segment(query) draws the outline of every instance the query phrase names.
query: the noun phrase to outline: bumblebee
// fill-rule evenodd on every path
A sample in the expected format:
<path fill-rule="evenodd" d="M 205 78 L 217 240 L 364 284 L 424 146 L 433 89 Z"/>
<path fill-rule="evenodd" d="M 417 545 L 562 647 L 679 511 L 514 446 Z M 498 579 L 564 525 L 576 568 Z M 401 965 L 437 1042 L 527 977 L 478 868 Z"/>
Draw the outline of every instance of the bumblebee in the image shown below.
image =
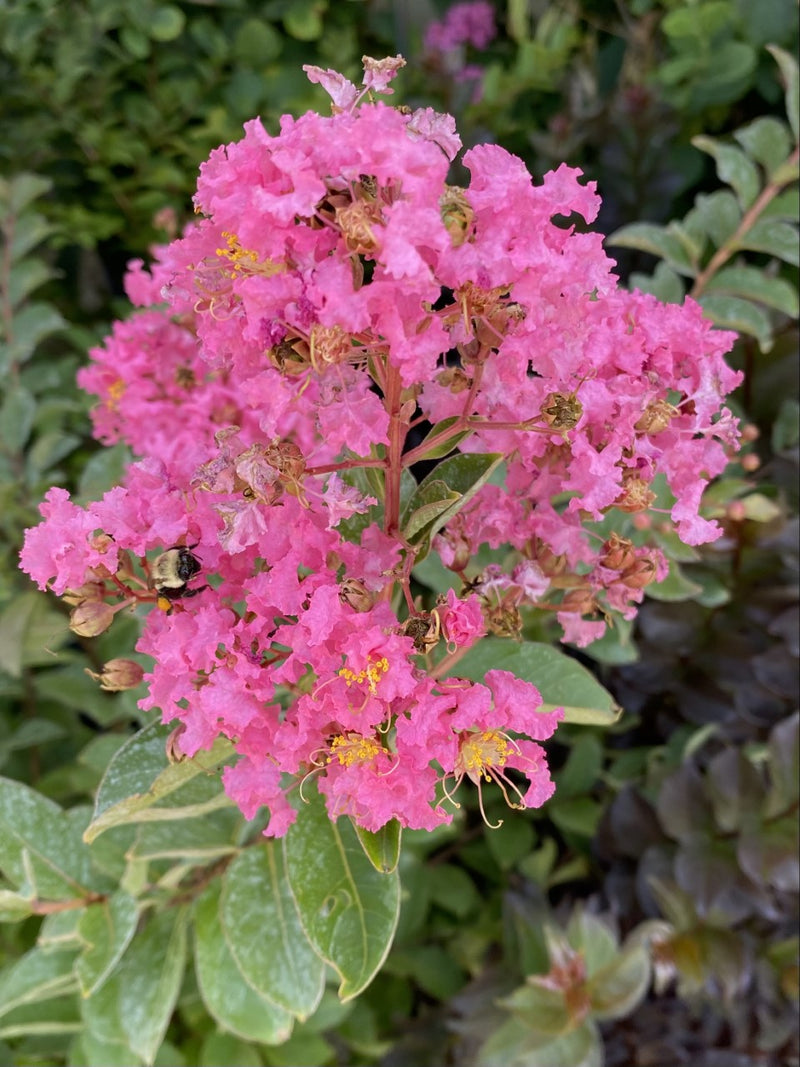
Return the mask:
<path fill-rule="evenodd" d="M 201 571 L 201 563 L 190 550 L 183 546 L 174 546 L 155 558 L 151 566 L 151 582 L 158 595 L 157 603 L 162 610 L 169 611 L 174 600 L 195 596 L 208 586 L 191 587 L 187 584 Z"/>

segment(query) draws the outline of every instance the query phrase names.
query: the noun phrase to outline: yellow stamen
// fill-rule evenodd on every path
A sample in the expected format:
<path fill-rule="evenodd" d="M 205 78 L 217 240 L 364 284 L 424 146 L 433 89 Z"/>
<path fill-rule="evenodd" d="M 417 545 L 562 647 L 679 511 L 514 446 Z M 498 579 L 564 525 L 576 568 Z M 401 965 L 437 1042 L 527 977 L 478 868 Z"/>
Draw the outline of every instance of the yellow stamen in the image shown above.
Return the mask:
<path fill-rule="evenodd" d="M 354 732 L 334 736 L 331 743 L 330 752 L 327 762 L 332 762 L 337 758 L 341 766 L 351 766 L 357 763 L 363 763 L 371 761 L 382 751 L 382 747 L 377 741 Z"/>
<path fill-rule="evenodd" d="M 346 667 L 341 668 L 338 673 L 340 677 L 344 678 L 348 687 L 354 684 L 363 684 L 367 682 L 369 693 L 373 695 L 377 695 L 377 687 L 382 675 L 389 671 L 389 661 L 385 656 L 375 661 L 368 659 L 366 668 L 359 671 L 354 671 Z"/>

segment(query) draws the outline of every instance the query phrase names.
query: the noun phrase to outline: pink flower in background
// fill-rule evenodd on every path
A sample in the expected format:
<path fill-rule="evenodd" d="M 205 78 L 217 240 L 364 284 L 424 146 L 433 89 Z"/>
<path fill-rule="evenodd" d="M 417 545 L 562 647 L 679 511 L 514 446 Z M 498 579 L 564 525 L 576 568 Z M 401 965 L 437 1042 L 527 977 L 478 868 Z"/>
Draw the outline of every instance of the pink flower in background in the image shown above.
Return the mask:
<path fill-rule="evenodd" d="M 477 49 L 483 49 L 496 35 L 493 5 L 483 0 L 469 0 L 451 6 L 442 20 L 432 22 L 428 27 L 425 34 L 424 45 L 427 51 L 448 52 L 462 45 L 470 45 Z"/>

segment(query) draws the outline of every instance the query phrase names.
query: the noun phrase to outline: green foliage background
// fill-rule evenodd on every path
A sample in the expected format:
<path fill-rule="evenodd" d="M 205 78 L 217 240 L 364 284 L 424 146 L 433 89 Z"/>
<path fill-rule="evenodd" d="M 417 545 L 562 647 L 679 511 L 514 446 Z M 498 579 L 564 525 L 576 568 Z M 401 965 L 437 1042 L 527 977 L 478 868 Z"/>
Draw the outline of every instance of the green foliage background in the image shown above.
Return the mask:
<path fill-rule="evenodd" d="M 448 6 L 428 0 L 205 0 L 193 3 L 20 0 L 0 8 L 0 75 L 2 79 L 0 325 L 0 724 L 0 1062 L 17 1065 L 194 1065 L 461 1064 L 479 1067 L 583 1067 L 636 1064 L 777 1067 L 798 1062 L 797 378 L 797 6 L 790 0 L 494 2 L 499 35 L 481 54 L 426 55 L 423 29 Z M 361 56 L 401 53 L 409 61 L 398 82 L 401 102 L 452 111 L 466 144 L 493 139 L 524 158 L 536 176 L 565 160 L 598 181 L 604 204 L 600 225 L 626 281 L 676 302 L 691 292 L 718 323 L 741 331 L 733 359 L 748 375 L 734 403 L 748 430 L 742 457 L 707 495 L 705 509 L 724 525 L 725 537 L 701 552 L 668 542 L 671 576 L 650 592 L 637 621 L 570 659 L 554 651 L 546 621 L 527 617 L 524 647 L 483 648 L 470 670 L 502 664 L 541 685 L 546 700 L 575 709 L 549 746 L 558 793 L 540 812 L 487 812 L 503 826 L 488 831 L 466 797 L 459 821 L 441 832 L 359 840 L 348 823 L 330 829 L 313 803 L 284 846 L 268 844 L 221 798 L 213 770 L 229 756 L 222 746 L 200 764 L 167 764 L 164 727 L 144 720 L 132 692 L 105 693 L 86 672 L 133 648 L 137 622 L 122 618 L 96 642 L 75 638 L 58 601 L 36 592 L 16 567 L 19 545 L 46 488 L 57 483 L 87 501 L 114 483 L 127 459 L 122 448 L 100 450 L 89 436 L 88 401 L 74 386 L 75 371 L 126 305 L 120 291 L 124 262 L 171 235 L 188 218 L 197 165 L 257 113 L 274 132 L 280 114 L 328 106 L 300 69 L 309 62 L 358 77 Z M 328 886 L 313 878 L 316 852 L 331 850 L 326 873 L 357 887 L 339 931 L 318 918 Z M 349 926 L 368 905 L 381 913 L 362 948 Z M 441 590 L 448 578 L 429 560 L 416 571 L 422 592 Z M 482 91 L 454 76 L 465 61 L 482 67 Z"/>

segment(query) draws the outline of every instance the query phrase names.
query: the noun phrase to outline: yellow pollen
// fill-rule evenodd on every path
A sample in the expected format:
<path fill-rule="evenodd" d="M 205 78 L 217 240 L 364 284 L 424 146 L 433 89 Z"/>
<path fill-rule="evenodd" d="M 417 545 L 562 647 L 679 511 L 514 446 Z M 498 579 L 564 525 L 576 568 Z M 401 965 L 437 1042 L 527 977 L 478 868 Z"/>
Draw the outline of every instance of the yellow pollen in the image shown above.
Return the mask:
<path fill-rule="evenodd" d="M 115 410 L 119 401 L 126 389 L 126 383 L 121 379 L 116 379 L 108 388 L 108 397 L 106 404 L 111 410 Z"/>
<path fill-rule="evenodd" d="M 492 780 L 487 768 L 504 766 L 507 761 L 510 747 L 509 741 L 497 731 L 491 730 L 475 735 L 461 746 L 460 759 L 464 772 L 474 781 L 477 776 L 482 776 L 487 782 Z"/>
<path fill-rule="evenodd" d="M 367 683 L 369 691 L 372 695 L 376 695 L 378 684 L 382 675 L 389 671 L 389 662 L 386 656 L 374 661 L 368 660 L 366 669 L 355 672 L 346 667 L 340 669 L 338 673 L 340 677 L 344 678 L 348 687 L 354 684 L 362 684 Z"/>
<path fill-rule="evenodd" d="M 340 765 L 347 766 L 371 761 L 381 752 L 382 748 L 380 744 L 372 738 L 368 738 L 354 732 L 334 736 L 331 743 L 331 753 L 328 757 L 329 763 L 338 758 Z"/>
<path fill-rule="evenodd" d="M 231 267 L 228 273 L 232 279 L 242 275 L 258 273 L 270 276 L 283 270 L 283 266 L 268 259 L 261 262 L 255 250 L 243 248 L 237 235 L 223 230 L 222 236 L 226 238 L 226 248 L 217 248 L 215 252 L 218 257 L 229 261 Z"/>

